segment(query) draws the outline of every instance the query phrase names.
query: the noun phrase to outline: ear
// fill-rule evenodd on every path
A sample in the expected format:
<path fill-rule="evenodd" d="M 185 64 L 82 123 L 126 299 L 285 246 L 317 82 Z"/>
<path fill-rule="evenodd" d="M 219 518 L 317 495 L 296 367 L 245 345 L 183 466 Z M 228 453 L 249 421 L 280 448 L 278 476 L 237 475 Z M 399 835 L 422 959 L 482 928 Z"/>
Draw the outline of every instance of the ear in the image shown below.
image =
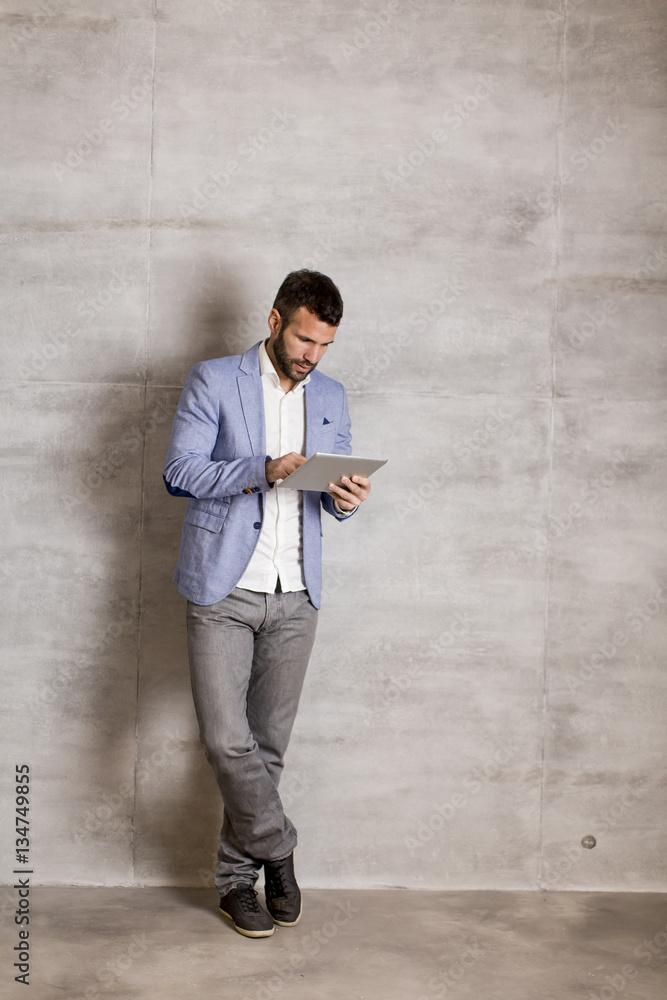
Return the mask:
<path fill-rule="evenodd" d="M 268 325 L 271 337 L 273 338 L 279 333 L 282 321 L 280 314 L 276 308 L 272 308 L 268 318 Z"/>

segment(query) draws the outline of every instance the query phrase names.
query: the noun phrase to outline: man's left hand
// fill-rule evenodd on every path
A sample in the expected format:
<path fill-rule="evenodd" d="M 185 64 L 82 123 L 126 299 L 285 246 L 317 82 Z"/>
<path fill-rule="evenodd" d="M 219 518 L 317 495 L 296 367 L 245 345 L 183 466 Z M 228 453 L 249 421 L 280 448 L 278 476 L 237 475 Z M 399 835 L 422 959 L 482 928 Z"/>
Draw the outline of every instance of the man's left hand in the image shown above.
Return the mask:
<path fill-rule="evenodd" d="M 368 479 L 360 476 L 353 476 L 351 479 L 347 477 L 341 477 L 342 486 L 338 486 L 333 483 L 329 483 L 329 493 L 337 502 L 341 509 L 349 511 L 353 510 L 367 499 L 371 487 Z"/>

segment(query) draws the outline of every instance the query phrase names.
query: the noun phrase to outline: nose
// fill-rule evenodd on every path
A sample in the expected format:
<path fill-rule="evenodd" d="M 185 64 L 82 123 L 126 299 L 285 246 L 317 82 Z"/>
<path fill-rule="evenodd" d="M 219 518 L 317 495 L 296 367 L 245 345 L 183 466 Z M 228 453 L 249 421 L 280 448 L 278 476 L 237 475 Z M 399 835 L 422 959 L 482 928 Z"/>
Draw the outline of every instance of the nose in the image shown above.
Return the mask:
<path fill-rule="evenodd" d="M 303 356 L 305 361 L 312 365 L 316 365 L 324 354 L 326 347 L 316 345 L 312 345 L 307 348 Z"/>

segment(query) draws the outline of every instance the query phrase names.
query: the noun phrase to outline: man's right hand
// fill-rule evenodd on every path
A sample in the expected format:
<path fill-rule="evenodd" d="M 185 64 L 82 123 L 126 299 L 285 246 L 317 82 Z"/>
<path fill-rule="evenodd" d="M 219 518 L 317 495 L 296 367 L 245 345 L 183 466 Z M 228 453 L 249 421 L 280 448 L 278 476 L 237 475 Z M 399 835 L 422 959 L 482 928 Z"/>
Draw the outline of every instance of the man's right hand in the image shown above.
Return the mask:
<path fill-rule="evenodd" d="M 300 454 L 291 451 L 290 453 L 265 463 L 265 474 L 267 482 L 272 483 L 278 480 L 283 480 L 306 461 L 306 457 Z"/>

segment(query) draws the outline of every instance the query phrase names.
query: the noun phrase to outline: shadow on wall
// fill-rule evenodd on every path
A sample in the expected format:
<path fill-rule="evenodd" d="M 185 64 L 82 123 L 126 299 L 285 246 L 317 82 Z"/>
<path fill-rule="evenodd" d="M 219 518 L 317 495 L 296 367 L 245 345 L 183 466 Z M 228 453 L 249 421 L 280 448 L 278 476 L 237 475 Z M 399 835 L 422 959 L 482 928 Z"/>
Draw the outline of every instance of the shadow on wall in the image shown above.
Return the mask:
<path fill-rule="evenodd" d="M 168 384 L 183 384 L 190 368 L 195 362 L 242 353 L 260 339 L 268 335 L 267 321 L 272 301 L 268 297 L 260 302 L 255 286 L 249 285 L 247 275 L 223 273 L 219 265 L 210 260 L 199 262 L 186 271 L 185 264 L 174 267 L 168 277 L 180 289 L 194 277 L 193 290 L 187 295 L 179 296 L 177 292 L 173 299 L 185 299 L 182 313 L 175 332 L 177 361 L 166 380 Z"/>
<path fill-rule="evenodd" d="M 196 361 L 242 352 L 262 337 L 264 324 L 247 322 L 252 305 L 238 291 L 242 283 L 205 266 L 197 269 L 197 286 L 183 296 L 187 301 L 180 331 L 179 357 L 164 385 L 145 385 L 139 383 L 93 384 L 79 394 L 75 413 L 70 399 L 61 398 L 59 444 L 51 443 L 43 461 L 52 466 L 63 497 L 54 511 L 53 560 L 61 560 L 72 583 L 62 591 L 58 616 L 62 642 L 48 638 L 50 672 L 39 698 L 49 713 L 35 711 L 46 740 L 55 747 L 77 793 L 60 806 L 66 813 L 59 828 L 73 831 L 72 843 L 65 849 L 67 876 L 93 882 L 201 885 L 212 884 L 214 855 L 221 818 L 220 797 L 200 744 L 190 689 L 185 632 L 185 603 L 172 579 L 178 553 L 185 500 L 168 495 L 161 478 L 173 416 L 185 375 Z M 42 554 L 39 561 L 41 576 L 49 577 Z M 52 400 L 43 418 L 54 419 Z M 103 343 L 104 330 L 94 331 Z"/>
<path fill-rule="evenodd" d="M 219 793 L 199 740 L 190 687 L 185 628 L 186 603 L 172 579 L 180 542 L 181 528 L 186 499 L 171 497 L 163 486 L 162 473 L 173 417 L 181 388 L 151 390 L 147 407 L 144 518 L 142 573 L 142 609 L 139 704 L 136 835 L 136 880 L 181 885 L 212 885 L 222 812 Z M 183 333 L 183 378 L 196 361 L 241 353 L 262 337 L 266 320 L 252 324 L 248 320 L 249 308 L 234 284 L 235 294 L 213 268 L 202 268 L 202 281 L 190 304 L 192 323 Z"/>

